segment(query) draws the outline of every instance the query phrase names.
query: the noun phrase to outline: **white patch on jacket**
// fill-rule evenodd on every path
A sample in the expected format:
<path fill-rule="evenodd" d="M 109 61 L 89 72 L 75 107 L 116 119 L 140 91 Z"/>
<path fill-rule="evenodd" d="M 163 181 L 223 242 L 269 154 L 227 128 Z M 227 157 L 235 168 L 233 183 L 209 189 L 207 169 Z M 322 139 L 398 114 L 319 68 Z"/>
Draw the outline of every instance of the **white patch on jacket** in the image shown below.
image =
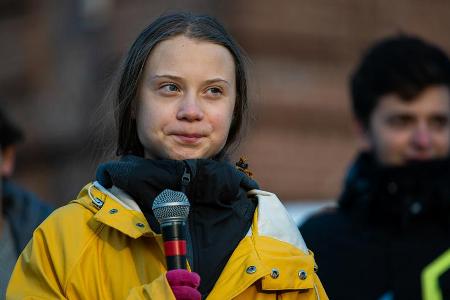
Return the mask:
<path fill-rule="evenodd" d="M 256 189 L 248 192 L 248 195 L 256 196 L 258 200 L 258 234 L 261 236 L 267 236 L 290 244 L 295 246 L 306 254 L 309 254 L 307 247 L 300 232 L 292 218 L 276 195 L 272 193 Z M 251 236 L 252 233 L 250 229 L 246 236 Z"/>

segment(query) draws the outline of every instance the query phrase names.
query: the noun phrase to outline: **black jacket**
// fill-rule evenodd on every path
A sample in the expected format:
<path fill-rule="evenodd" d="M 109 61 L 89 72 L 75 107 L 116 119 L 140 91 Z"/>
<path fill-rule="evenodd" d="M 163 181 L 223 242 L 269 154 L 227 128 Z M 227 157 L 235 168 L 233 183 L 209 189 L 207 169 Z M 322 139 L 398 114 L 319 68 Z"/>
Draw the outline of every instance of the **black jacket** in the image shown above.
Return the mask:
<path fill-rule="evenodd" d="M 369 153 L 362 153 L 349 171 L 344 190 L 339 200 L 337 208 L 325 210 L 307 220 L 300 228 L 309 248 L 314 251 L 319 270 L 319 274 L 330 299 L 409 299 L 435 299 L 436 289 L 433 298 L 422 297 L 424 292 L 435 283 L 443 299 L 450 299 L 450 159 L 412 163 L 402 167 L 380 167 Z M 439 271 L 433 275 L 433 271 L 425 271 L 433 262 Z"/>

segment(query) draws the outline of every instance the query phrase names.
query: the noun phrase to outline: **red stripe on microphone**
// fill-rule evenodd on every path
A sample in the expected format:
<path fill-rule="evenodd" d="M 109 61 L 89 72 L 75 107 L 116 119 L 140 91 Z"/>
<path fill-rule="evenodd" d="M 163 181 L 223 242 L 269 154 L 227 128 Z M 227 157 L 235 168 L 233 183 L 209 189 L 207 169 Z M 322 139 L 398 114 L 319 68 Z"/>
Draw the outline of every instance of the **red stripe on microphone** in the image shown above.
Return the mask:
<path fill-rule="evenodd" d="M 184 240 L 179 240 L 177 241 L 168 241 L 164 242 L 164 247 L 165 255 L 168 256 L 174 256 L 185 255 L 186 253 L 186 241 Z"/>

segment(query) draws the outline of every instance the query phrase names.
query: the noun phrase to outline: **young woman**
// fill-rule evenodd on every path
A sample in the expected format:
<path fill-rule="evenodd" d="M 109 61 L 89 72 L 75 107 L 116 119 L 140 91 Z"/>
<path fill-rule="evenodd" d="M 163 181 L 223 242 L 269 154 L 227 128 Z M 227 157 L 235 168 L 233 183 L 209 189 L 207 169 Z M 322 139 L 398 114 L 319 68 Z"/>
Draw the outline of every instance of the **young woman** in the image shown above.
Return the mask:
<path fill-rule="evenodd" d="M 119 73 L 115 98 L 117 110 L 118 137 L 117 150 L 120 159 L 100 165 L 97 172 L 97 181 L 84 187 L 77 199 L 53 213 L 35 232 L 32 240 L 19 258 L 7 292 L 7 299 L 39 298 L 76 299 L 234 299 L 328 299 L 315 272 L 315 264 L 296 227 L 275 195 L 258 189 L 256 182 L 226 161 L 227 150 L 237 138 L 247 109 L 246 74 L 241 50 L 221 25 L 211 17 L 179 13 L 160 17 L 146 28 L 133 44 Z M 151 209 L 155 197 L 165 189 L 182 190 L 191 202 L 188 223 L 188 264 L 190 271 L 176 270 L 167 272 L 159 225 Z"/>

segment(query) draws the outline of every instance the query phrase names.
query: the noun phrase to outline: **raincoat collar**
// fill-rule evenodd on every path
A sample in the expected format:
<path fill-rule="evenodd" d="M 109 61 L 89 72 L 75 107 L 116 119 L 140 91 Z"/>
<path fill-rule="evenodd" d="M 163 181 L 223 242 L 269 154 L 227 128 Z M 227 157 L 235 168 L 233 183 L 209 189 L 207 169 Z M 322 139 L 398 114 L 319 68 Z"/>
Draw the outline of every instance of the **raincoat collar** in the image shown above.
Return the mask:
<path fill-rule="evenodd" d="M 134 201 L 130 198 L 126 198 L 120 199 L 96 182 L 85 185 L 80 193 L 77 200 L 73 200 L 72 202 L 77 203 L 91 210 L 94 214 L 94 219 L 99 222 L 115 229 L 132 238 L 136 239 L 142 236 L 153 236 L 158 235 L 152 231 L 144 215 L 140 210 L 134 209 L 135 205 Z"/>

